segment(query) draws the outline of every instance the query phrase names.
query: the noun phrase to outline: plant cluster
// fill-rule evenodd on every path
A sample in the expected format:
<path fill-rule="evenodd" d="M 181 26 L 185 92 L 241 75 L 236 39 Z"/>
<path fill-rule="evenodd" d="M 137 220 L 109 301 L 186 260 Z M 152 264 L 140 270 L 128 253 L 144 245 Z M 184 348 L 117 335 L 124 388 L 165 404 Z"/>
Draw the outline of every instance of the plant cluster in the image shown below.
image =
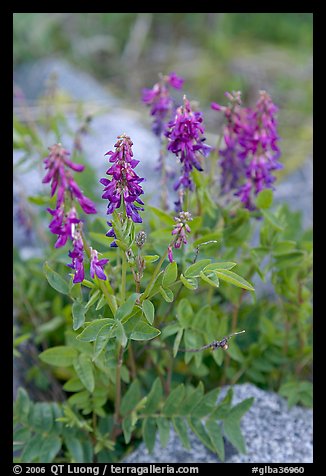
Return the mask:
<path fill-rule="evenodd" d="M 87 197 L 77 181 L 87 170 L 77 159 L 82 157 L 82 143 L 79 129 L 72 154 L 58 141 L 50 147 L 44 162 L 45 169 L 44 184 L 50 184 L 50 196 L 31 197 L 31 202 L 52 214 L 48 230 L 57 237 L 44 251 L 46 259 L 36 258 L 23 262 L 17 255 L 14 268 L 17 323 L 15 330 L 15 355 L 21 359 L 24 344 L 33 338 L 39 357 L 38 370 L 30 377 L 48 390 L 54 378 L 60 388 L 60 400 L 34 403 L 23 388 L 19 390 L 14 409 L 16 461 L 25 462 L 112 462 L 121 459 L 128 448 L 142 438 L 151 452 L 158 434 L 162 446 L 166 446 L 172 426 L 186 448 L 190 447 L 188 432 L 192 432 L 223 461 L 225 437 L 240 453 L 246 450 L 240 427 L 241 416 L 251 407 L 252 398 L 232 406 L 232 387 L 223 399 L 217 399 L 221 385 L 249 381 L 266 388 L 277 390 L 293 404 L 311 405 L 311 279 L 312 257 L 311 232 L 302 230 L 299 216 L 283 205 L 273 207 L 274 172 L 281 166 L 276 107 L 267 93 L 262 90 L 254 108 L 242 107 L 240 92 L 227 93 L 228 106 L 212 103 L 212 108 L 225 115 L 226 123 L 216 147 L 206 145 L 204 116 L 185 95 L 180 105 L 171 95 L 171 89 L 182 90 L 184 80 L 174 73 L 169 73 L 150 89 L 143 91 L 142 101 L 150 108 L 154 132 L 160 141 L 161 207 L 151 206 L 142 187 L 143 179 L 135 170 L 141 158 L 133 156 L 133 138 L 123 131 L 107 154 L 109 167 L 100 182 L 104 187 L 102 198 L 107 202 L 107 217 L 99 216 L 92 200 Z M 34 146 L 38 153 L 42 148 L 41 136 L 30 124 L 16 120 L 16 147 L 29 155 Z M 253 281 L 268 284 L 269 294 L 255 295 Z M 51 126 L 60 138 L 60 116 L 53 116 Z M 167 163 L 174 171 L 174 179 L 167 171 Z M 173 181 L 174 196 L 168 189 Z"/>

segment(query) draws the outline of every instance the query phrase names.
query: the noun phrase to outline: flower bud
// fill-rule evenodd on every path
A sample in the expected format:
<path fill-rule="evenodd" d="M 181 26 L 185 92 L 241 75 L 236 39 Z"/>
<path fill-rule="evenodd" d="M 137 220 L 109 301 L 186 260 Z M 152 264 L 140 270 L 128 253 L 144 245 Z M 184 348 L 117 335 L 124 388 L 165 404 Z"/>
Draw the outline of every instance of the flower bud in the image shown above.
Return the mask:
<path fill-rule="evenodd" d="M 137 247 L 141 249 L 144 245 L 146 241 L 147 236 L 145 232 L 146 231 L 142 231 L 138 232 L 135 239 L 135 244 L 136 242 Z"/>

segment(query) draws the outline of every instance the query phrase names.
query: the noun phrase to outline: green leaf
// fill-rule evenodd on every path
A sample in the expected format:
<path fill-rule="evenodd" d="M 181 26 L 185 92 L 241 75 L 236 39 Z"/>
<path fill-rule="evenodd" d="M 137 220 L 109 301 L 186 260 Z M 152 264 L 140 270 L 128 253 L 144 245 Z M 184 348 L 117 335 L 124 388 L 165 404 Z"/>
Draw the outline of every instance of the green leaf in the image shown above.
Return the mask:
<path fill-rule="evenodd" d="M 73 305 L 72 305 L 73 325 L 73 330 L 77 330 L 81 327 L 82 327 L 85 321 L 85 316 L 86 310 L 84 304 L 80 301 L 74 301 Z"/>
<path fill-rule="evenodd" d="M 38 457 L 42 443 L 43 443 L 44 439 L 43 435 L 39 433 L 36 433 L 28 442 L 25 447 L 22 453 L 21 460 L 22 463 L 30 463 L 34 461 Z"/>
<path fill-rule="evenodd" d="M 189 417 L 188 420 L 189 425 L 192 430 L 204 445 L 212 451 L 214 452 L 215 448 L 211 442 L 210 438 L 206 432 L 206 431 L 200 419 L 193 417 Z"/>
<path fill-rule="evenodd" d="M 74 348 L 66 346 L 57 346 L 48 349 L 39 354 L 39 358 L 44 362 L 51 365 L 59 367 L 68 367 L 72 365 L 74 359 L 77 355 L 77 350 Z"/>
<path fill-rule="evenodd" d="M 266 209 L 271 207 L 273 200 L 273 193 L 271 189 L 265 189 L 260 192 L 259 193 L 256 198 L 256 206 L 261 209 Z"/>
<path fill-rule="evenodd" d="M 43 402 L 38 402 L 34 404 L 33 409 L 30 415 L 30 420 L 31 424 L 35 429 L 40 430 L 44 432 L 48 432 L 51 430 L 53 423 L 53 415 L 51 405 L 47 403 Z"/>
<path fill-rule="evenodd" d="M 108 237 L 103 233 L 101 233 L 89 232 L 89 235 L 93 240 L 107 248 L 110 246 L 110 242 L 111 242 L 110 238 Z"/>
<path fill-rule="evenodd" d="M 92 364 L 90 358 L 84 354 L 80 354 L 79 357 L 74 359 L 74 367 L 77 374 L 81 381 L 84 385 L 87 390 L 91 393 L 94 391 L 95 383 Z"/>
<path fill-rule="evenodd" d="M 77 392 L 83 390 L 84 387 L 82 383 L 79 378 L 75 377 L 74 377 L 70 379 L 63 385 L 63 389 L 66 391 L 71 392 Z"/>
<path fill-rule="evenodd" d="M 94 293 L 92 295 L 88 301 L 85 306 L 85 309 L 88 310 L 99 298 L 101 294 L 101 291 L 98 289 L 96 289 Z"/>
<path fill-rule="evenodd" d="M 167 288 L 163 288 L 161 285 L 159 289 L 162 296 L 166 302 L 173 302 L 174 296 L 173 292 L 169 289 Z"/>
<path fill-rule="evenodd" d="M 210 439 L 211 442 L 218 456 L 222 462 L 224 462 L 225 456 L 224 447 L 224 443 L 221 428 L 219 424 L 215 421 L 210 419 L 206 421 L 206 430 Z"/>
<path fill-rule="evenodd" d="M 43 440 L 40 450 L 38 458 L 40 462 L 45 463 L 51 463 L 60 450 L 61 448 L 61 439 L 57 436 L 51 436 L 47 435 Z"/>
<path fill-rule="evenodd" d="M 216 388 L 205 394 L 196 406 L 197 407 L 194 407 L 192 411 L 192 415 L 195 417 L 201 418 L 208 415 L 210 413 L 217 407 L 217 399 L 219 392 L 219 388 Z"/>
<path fill-rule="evenodd" d="M 217 274 L 213 272 L 208 272 L 210 273 L 206 274 L 202 271 L 201 270 L 200 275 L 201 279 L 210 285 L 214 287 L 219 287 L 219 280 Z"/>
<path fill-rule="evenodd" d="M 169 440 L 170 432 L 170 420 L 163 418 L 157 418 L 157 421 L 156 421 L 159 432 L 159 434 L 161 445 L 164 449 L 167 445 Z"/>
<path fill-rule="evenodd" d="M 16 400 L 15 399 L 14 408 L 14 412 L 22 423 L 26 423 L 28 422 L 28 418 L 31 407 L 31 402 L 25 389 L 21 387 L 19 387 Z"/>
<path fill-rule="evenodd" d="M 77 392 L 68 398 L 68 401 L 70 405 L 75 405 L 82 408 L 89 404 L 90 395 L 88 391 L 86 390 L 82 390 L 84 391 Z"/>
<path fill-rule="evenodd" d="M 302 262 L 304 256 L 304 252 L 300 250 L 294 250 L 296 251 L 292 251 L 285 254 L 274 256 L 275 261 L 275 265 L 280 269 L 285 269 L 292 266 L 296 266 L 299 264 L 298 263 Z"/>
<path fill-rule="evenodd" d="M 14 429 L 13 438 L 13 443 L 15 446 L 15 447 L 19 446 L 20 447 L 27 443 L 27 441 L 29 441 L 31 437 L 31 431 L 27 428 L 21 427 L 17 429 L 17 428 Z M 21 442 L 22 444 L 22 445 L 20 444 Z"/>
<path fill-rule="evenodd" d="M 182 406 L 180 409 L 180 414 L 183 415 L 187 415 L 192 414 L 193 409 L 198 405 L 203 396 L 203 388 L 202 384 L 199 384 L 197 388 L 187 395 L 182 404 Z"/>
<path fill-rule="evenodd" d="M 225 281 L 236 286 L 250 291 L 254 291 L 253 287 L 250 283 L 240 276 L 233 272 L 228 270 L 216 270 L 216 274 L 220 279 Z"/>
<path fill-rule="evenodd" d="M 230 270 L 236 266 L 237 264 L 233 262 L 214 262 L 216 263 L 212 263 L 206 266 L 203 271 L 206 273 L 208 271 L 212 271 L 224 269 Z"/>
<path fill-rule="evenodd" d="M 55 316 L 55 317 L 45 323 L 38 326 L 37 331 L 38 337 L 42 336 L 41 341 L 44 337 L 44 336 L 58 329 L 58 327 L 59 327 L 65 323 L 65 320 L 63 316 Z"/>
<path fill-rule="evenodd" d="M 175 357 L 177 355 L 180 343 L 183 335 L 184 329 L 182 328 L 181 327 L 178 331 L 174 341 L 173 348 L 173 357 Z"/>
<path fill-rule="evenodd" d="M 177 277 L 177 263 L 175 262 L 173 262 L 168 264 L 164 271 L 162 281 L 162 285 L 163 287 L 167 287 L 176 281 Z"/>
<path fill-rule="evenodd" d="M 198 282 L 197 278 L 188 278 L 186 279 L 183 274 L 180 274 L 180 279 L 181 281 L 187 289 L 194 290 L 198 288 Z"/>
<path fill-rule="evenodd" d="M 137 404 L 141 398 L 141 390 L 139 381 L 136 378 L 129 387 L 127 391 L 122 398 L 120 411 L 122 416 L 125 416 L 134 409 Z"/>
<path fill-rule="evenodd" d="M 153 303 L 150 301 L 151 300 L 145 299 L 142 304 L 142 308 L 146 318 L 150 325 L 152 325 L 154 320 L 155 310 Z"/>
<path fill-rule="evenodd" d="M 81 284 L 84 285 L 84 286 L 89 288 L 92 289 L 95 287 L 94 283 L 93 283 L 88 280 L 84 279 Z"/>
<path fill-rule="evenodd" d="M 195 249 L 198 245 L 207 244 L 206 246 L 212 246 L 216 247 L 221 245 L 222 232 L 220 231 L 218 232 L 213 232 L 202 236 L 193 242 L 193 248 Z M 207 243 L 211 241 L 215 243 L 209 244 Z M 217 242 L 216 244 L 215 242 L 216 240 Z"/>
<path fill-rule="evenodd" d="M 264 217 L 269 223 L 274 228 L 278 231 L 283 231 L 284 229 L 283 227 L 278 220 L 270 211 L 263 209 L 261 209 L 261 212 Z"/>
<path fill-rule="evenodd" d="M 211 419 L 215 419 L 221 420 L 225 418 L 229 415 L 231 407 L 231 403 L 233 396 L 233 391 L 230 387 L 227 393 L 223 399 L 219 402 L 217 407 L 210 416 Z"/>
<path fill-rule="evenodd" d="M 156 423 L 154 418 L 148 417 L 146 417 L 143 422 L 143 436 L 145 444 L 150 454 L 153 451 L 155 443 L 155 437 L 157 429 Z"/>
<path fill-rule="evenodd" d="M 151 326 L 145 322 L 139 321 L 136 325 L 130 336 L 130 339 L 135 340 L 149 340 L 154 338 L 161 334 L 161 331 Z"/>
<path fill-rule="evenodd" d="M 85 342 L 91 342 L 95 341 L 98 334 L 101 328 L 106 324 L 108 324 L 113 325 L 115 321 L 114 320 L 109 318 L 104 318 L 106 319 L 98 319 L 89 323 L 87 323 L 87 327 L 78 335 L 77 335 L 76 339 Z"/>
<path fill-rule="evenodd" d="M 126 335 L 125 330 L 121 322 L 120 321 L 116 321 L 116 325 L 114 329 L 113 330 L 112 336 L 117 338 L 118 342 L 124 347 L 126 346 L 128 340 Z"/>
<path fill-rule="evenodd" d="M 69 436 L 64 435 L 64 442 L 71 456 L 71 462 L 74 463 L 85 463 L 84 456 L 83 447 L 78 437 L 72 436 L 74 435 L 69 434 Z"/>
<path fill-rule="evenodd" d="M 193 319 L 194 314 L 193 311 L 192 307 L 188 300 L 189 299 L 182 298 L 178 304 L 176 312 L 176 316 L 182 327 L 185 328 L 190 327 Z"/>
<path fill-rule="evenodd" d="M 175 323 L 169 324 L 163 328 L 162 333 L 162 338 L 163 340 L 168 337 L 175 334 L 179 331 L 180 327 L 179 323 Z"/>
<path fill-rule="evenodd" d="M 229 345 L 228 352 L 231 358 L 236 361 L 241 363 L 243 362 L 245 358 L 243 354 L 237 344 L 234 341 Z"/>
<path fill-rule="evenodd" d="M 114 240 L 118 247 L 124 251 L 125 253 L 129 248 L 129 244 L 124 241 L 119 239 L 116 239 Z"/>
<path fill-rule="evenodd" d="M 183 384 L 180 384 L 171 392 L 164 404 L 162 411 L 163 414 L 167 416 L 171 416 L 177 413 L 185 394 L 185 389 Z"/>
<path fill-rule="evenodd" d="M 185 422 L 183 417 L 173 417 L 172 419 L 175 430 L 179 437 L 182 442 L 183 446 L 188 449 L 190 449 L 191 448 L 188 436 L 187 426 Z"/>
<path fill-rule="evenodd" d="M 69 286 L 67 282 L 56 272 L 49 266 L 47 262 L 45 262 L 43 268 L 44 273 L 50 285 L 57 291 L 64 294 L 68 294 L 69 292 Z"/>
<path fill-rule="evenodd" d="M 231 418 L 240 420 L 245 413 L 250 409 L 254 401 L 254 400 L 253 396 L 242 401 L 238 404 L 231 408 L 230 413 L 229 411 L 228 419 Z"/>
<path fill-rule="evenodd" d="M 142 257 L 144 258 L 142 259 L 144 259 L 146 264 L 155 262 L 159 259 L 159 255 L 146 255 Z"/>
<path fill-rule="evenodd" d="M 129 315 L 132 311 L 135 304 L 136 300 L 139 296 L 139 294 L 137 293 L 133 293 L 126 301 L 123 305 L 118 308 L 115 315 L 115 319 L 120 320 Z"/>
<path fill-rule="evenodd" d="M 167 213 L 163 211 L 162 210 L 152 206 L 147 207 L 164 223 L 170 226 L 173 226 L 175 223 L 173 218 Z"/>
<path fill-rule="evenodd" d="M 240 427 L 240 423 L 238 419 L 230 418 L 227 417 L 223 422 L 224 432 L 227 438 L 230 442 L 240 453 L 246 453 L 245 442 L 242 435 Z"/>
<path fill-rule="evenodd" d="M 163 395 L 162 383 L 159 377 L 157 377 L 154 382 L 150 391 L 147 398 L 146 404 L 143 410 L 144 415 L 145 414 L 153 414 L 156 410 L 159 405 L 161 399 Z"/>
<path fill-rule="evenodd" d="M 295 241 L 287 240 L 283 240 L 278 242 L 273 246 L 273 256 L 280 256 L 294 250 L 295 249 L 297 244 Z"/>
<path fill-rule="evenodd" d="M 105 348 L 108 342 L 108 341 L 112 336 L 112 325 L 110 324 L 105 324 L 100 330 L 98 334 L 97 335 L 94 347 L 94 350 L 93 361 L 96 360 L 101 353 Z"/>
<path fill-rule="evenodd" d="M 104 294 L 103 293 L 97 304 L 95 310 L 99 310 L 104 307 L 107 303 L 107 302 L 106 298 Z"/>
<path fill-rule="evenodd" d="M 122 423 L 122 427 L 126 444 L 130 444 L 129 443 L 131 439 L 132 432 L 134 428 L 133 418 L 131 414 L 129 414 L 123 419 Z"/>
<path fill-rule="evenodd" d="M 44 196 L 40 196 L 42 195 L 38 196 L 28 196 L 27 198 L 29 202 L 34 204 L 36 205 L 40 205 L 45 206 L 49 204 L 50 199 L 48 195 Z"/>
<path fill-rule="evenodd" d="M 211 261 L 210 259 L 203 259 L 193 264 L 186 269 L 184 273 L 184 276 L 187 278 L 199 277 L 200 276 L 200 272 L 208 265 L 212 262 Z"/>

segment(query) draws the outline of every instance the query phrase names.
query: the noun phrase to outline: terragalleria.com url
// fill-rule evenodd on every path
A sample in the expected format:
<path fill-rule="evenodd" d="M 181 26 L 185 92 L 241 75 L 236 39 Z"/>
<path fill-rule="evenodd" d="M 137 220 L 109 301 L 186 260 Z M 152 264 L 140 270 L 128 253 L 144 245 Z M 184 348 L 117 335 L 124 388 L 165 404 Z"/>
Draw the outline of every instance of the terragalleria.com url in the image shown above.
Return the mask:
<path fill-rule="evenodd" d="M 51 473 L 57 476 L 64 473 L 61 471 L 65 468 L 65 474 L 91 474 L 95 476 L 110 474 L 134 474 L 141 476 L 144 474 L 198 474 L 199 470 L 198 466 L 177 466 L 175 467 L 170 465 L 158 466 L 154 464 L 150 464 L 146 466 L 131 466 L 133 465 L 123 466 L 107 465 L 100 467 L 95 465 L 93 466 L 77 466 L 63 465 L 51 465 Z"/>

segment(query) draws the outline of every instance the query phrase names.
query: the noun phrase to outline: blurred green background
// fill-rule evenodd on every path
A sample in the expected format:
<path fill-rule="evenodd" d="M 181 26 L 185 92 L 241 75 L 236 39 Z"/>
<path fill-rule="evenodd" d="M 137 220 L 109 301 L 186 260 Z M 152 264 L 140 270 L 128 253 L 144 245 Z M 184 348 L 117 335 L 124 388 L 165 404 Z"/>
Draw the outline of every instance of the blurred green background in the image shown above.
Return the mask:
<path fill-rule="evenodd" d="M 66 60 L 78 68 L 88 72 L 131 108 L 142 111 L 145 118 L 148 113 L 139 100 L 141 87 L 151 87 L 156 80 L 159 72 L 165 73 L 174 70 L 186 79 L 185 90 L 189 98 L 198 100 L 206 116 L 206 122 L 211 133 L 218 128 L 217 115 L 209 109 L 210 101 L 225 102 L 224 92 L 238 89 L 242 90 L 245 103 L 249 105 L 256 101 L 258 89 L 266 89 L 280 108 L 279 118 L 282 141 L 283 160 L 287 167 L 280 174 L 287 174 L 300 166 L 312 152 L 312 13 L 15 13 L 14 18 L 14 67 L 46 57 L 53 57 Z"/>

